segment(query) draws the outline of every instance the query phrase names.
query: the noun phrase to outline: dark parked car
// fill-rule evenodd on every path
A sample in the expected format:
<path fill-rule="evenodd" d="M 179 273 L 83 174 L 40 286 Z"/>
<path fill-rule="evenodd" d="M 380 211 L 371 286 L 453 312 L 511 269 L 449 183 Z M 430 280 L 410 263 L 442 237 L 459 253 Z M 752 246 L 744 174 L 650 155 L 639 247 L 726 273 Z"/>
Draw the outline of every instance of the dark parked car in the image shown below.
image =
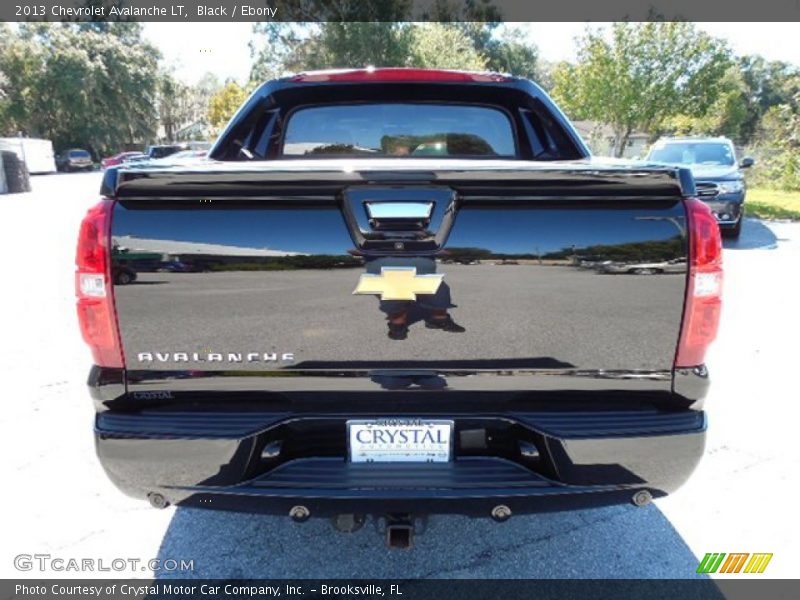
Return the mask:
<path fill-rule="evenodd" d="M 661 138 L 651 148 L 646 158 L 649 161 L 684 167 L 690 169 L 694 178 L 698 197 L 710 207 L 723 233 L 729 237 L 736 238 L 740 235 L 746 191 L 746 183 L 741 170 L 751 167 L 754 163 L 752 158 L 746 157 L 737 163 L 734 145 L 728 138 Z"/>
<path fill-rule="evenodd" d="M 112 277 L 116 285 L 126 285 L 134 282 L 137 278 L 137 274 L 135 270 L 128 265 L 119 263 L 115 263 L 112 269 Z"/>
<path fill-rule="evenodd" d="M 697 199 L 689 170 L 594 159 L 574 129 L 541 88 L 526 80 L 498 74 L 408 69 L 370 69 L 305 73 L 266 83 L 250 97 L 202 163 L 109 168 L 103 177 L 102 200 L 83 221 L 78 246 L 78 308 L 83 335 L 95 357 L 88 383 L 97 414 L 93 433 L 100 462 L 118 488 L 157 507 L 181 506 L 284 514 L 297 521 L 332 516 L 337 529 L 354 530 L 368 513 L 378 517 L 390 546 L 407 546 L 426 513 L 462 513 L 506 520 L 514 514 L 632 502 L 639 507 L 682 486 L 703 455 L 706 426 L 703 400 L 710 382 L 703 358 L 716 333 L 721 299 L 720 231 L 708 207 Z M 180 278 L 140 274 L 164 285 L 117 286 L 111 247 L 178 258 L 189 242 L 195 245 L 191 260 L 221 266 L 208 274 L 176 265 Z M 575 256 L 644 264 L 654 257 L 686 270 L 686 276 L 613 278 L 570 266 Z M 515 268 L 442 263 L 449 249 L 475 256 L 501 256 Z M 545 266 L 530 258 L 532 252 L 557 264 Z"/>
<path fill-rule="evenodd" d="M 68 149 L 55 157 L 57 169 L 64 172 L 69 172 L 81 170 L 86 171 L 91 171 L 94 167 L 91 155 L 87 150 L 81 149 Z"/>
<path fill-rule="evenodd" d="M 160 263 L 158 271 L 162 272 L 181 273 L 190 273 L 206 271 L 209 270 L 201 264 L 190 262 L 184 262 L 177 260 Z"/>
<path fill-rule="evenodd" d="M 153 145 L 148 147 L 146 153 L 150 159 L 159 159 L 167 157 L 171 155 L 187 149 L 185 145 L 169 144 L 171 145 Z"/>

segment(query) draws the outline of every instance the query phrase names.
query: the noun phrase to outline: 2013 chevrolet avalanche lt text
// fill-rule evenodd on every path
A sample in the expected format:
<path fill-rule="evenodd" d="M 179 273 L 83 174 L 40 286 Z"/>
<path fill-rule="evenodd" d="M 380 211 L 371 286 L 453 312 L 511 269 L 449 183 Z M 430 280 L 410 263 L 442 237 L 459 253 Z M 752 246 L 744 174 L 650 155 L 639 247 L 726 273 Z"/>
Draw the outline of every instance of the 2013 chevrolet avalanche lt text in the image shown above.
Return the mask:
<path fill-rule="evenodd" d="M 284 514 L 293 518 L 332 517 L 341 528 L 357 527 L 365 514 L 378 516 L 392 545 L 408 545 L 416 523 L 430 513 L 460 513 L 506 519 L 514 514 L 626 502 L 641 504 L 675 490 L 687 479 L 703 453 L 706 420 L 702 402 L 709 383 L 703 357 L 717 330 L 722 278 L 719 228 L 708 207 L 697 199 L 690 171 L 681 168 L 594 160 L 570 124 L 540 88 L 528 81 L 494 74 L 400 69 L 311 72 L 266 83 L 240 109 L 204 161 L 192 164 L 111 168 L 105 173 L 101 199 L 82 223 L 76 260 L 79 324 L 95 358 L 88 384 L 96 406 L 95 442 L 102 465 L 118 488 L 152 503 Z M 611 277 L 596 266 L 667 263 L 675 268 Z M 111 275 L 124 269 L 137 275 L 124 285 Z"/>

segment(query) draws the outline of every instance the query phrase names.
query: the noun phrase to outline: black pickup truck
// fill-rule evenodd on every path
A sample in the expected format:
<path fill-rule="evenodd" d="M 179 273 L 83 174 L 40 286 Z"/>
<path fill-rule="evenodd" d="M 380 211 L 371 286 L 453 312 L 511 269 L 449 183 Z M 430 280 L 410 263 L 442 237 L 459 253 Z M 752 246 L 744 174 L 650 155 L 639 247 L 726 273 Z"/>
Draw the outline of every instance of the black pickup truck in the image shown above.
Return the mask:
<path fill-rule="evenodd" d="M 512 514 L 628 502 L 640 505 L 674 490 L 686 480 L 703 454 L 706 418 L 701 405 L 709 383 L 704 354 L 717 331 L 722 283 L 720 237 L 715 218 L 695 194 L 691 173 L 683 169 L 594 159 L 565 117 L 538 86 L 528 81 L 495 74 L 399 69 L 310 72 L 266 83 L 249 98 L 211 149 L 210 160 L 195 165 L 108 168 L 99 201 L 83 221 L 76 260 L 79 324 L 95 358 L 88 384 L 97 409 L 95 432 L 98 458 L 118 488 L 154 504 L 286 514 L 296 520 L 325 516 L 347 530 L 374 514 L 393 546 L 408 545 L 419 516 L 449 512 L 508 519 Z M 608 262 L 636 264 L 666 262 L 679 267 L 664 273 L 609 277 L 591 266 Z M 120 286 L 111 275 L 123 256 L 136 281 Z"/>

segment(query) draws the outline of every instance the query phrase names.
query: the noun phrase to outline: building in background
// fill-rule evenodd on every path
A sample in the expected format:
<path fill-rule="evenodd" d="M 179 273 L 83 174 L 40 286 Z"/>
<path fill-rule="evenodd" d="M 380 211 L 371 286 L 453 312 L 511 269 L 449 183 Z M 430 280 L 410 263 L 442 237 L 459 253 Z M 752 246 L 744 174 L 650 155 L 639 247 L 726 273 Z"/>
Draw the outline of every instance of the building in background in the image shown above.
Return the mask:
<path fill-rule="evenodd" d="M 571 121 L 581 137 L 590 148 L 593 154 L 599 156 L 614 156 L 614 145 L 615 137 L 613 128 L 609 125 L 594 121 L 585 120 L 581 121 Z M 649 134 L 643 132 L 635 131 L 630 135 L 622 156 L 626 158 L 640 158 L 645 155 L 648 146 Z"/>

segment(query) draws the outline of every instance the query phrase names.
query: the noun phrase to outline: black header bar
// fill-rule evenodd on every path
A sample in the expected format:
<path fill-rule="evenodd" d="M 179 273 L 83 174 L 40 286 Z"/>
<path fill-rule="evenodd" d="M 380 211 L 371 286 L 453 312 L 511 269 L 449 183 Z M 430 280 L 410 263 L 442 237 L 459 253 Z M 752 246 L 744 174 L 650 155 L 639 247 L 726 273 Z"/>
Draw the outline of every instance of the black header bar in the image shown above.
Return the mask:
<path fill-rule="evenodd" d="M 596 21 L 636 21 L 669 20 L 741 22 L 746 21 L 800 21 L 800 0 L 760 0 L 756 2 L 736 2 L 729 0 L 542 0 L 451 0 L 447 3 L 435 0 L 402 0 L 377 2 L 366 0 L 3 0 L 0 4 L 0 21 L 85 21 L 242 22 L 285 21 L 319 22 L 416 21 L 495 21 L 515 22 Z"/>
<path fill-rule="evenodd" d="M 683 600 L 769 600 L 780 598 L 797 598 L 800 587 L 798 580 L 768 580 L 748 578 L 714 580 L 699 576 L 695 579 L 647 580 L 637 579 L 597 580 L 535 580 L 529 579 L 507 580 L 366 580 L 312 579 L 282 580 L 144 579 L 0 579 L 0 600 L 97 600 L 272 600 L 278 598 L 282 600 L 352 599 L 365 600 L 452 600 L 563 600 L 588 598 L 602 600 L 679 598 Z"/>

